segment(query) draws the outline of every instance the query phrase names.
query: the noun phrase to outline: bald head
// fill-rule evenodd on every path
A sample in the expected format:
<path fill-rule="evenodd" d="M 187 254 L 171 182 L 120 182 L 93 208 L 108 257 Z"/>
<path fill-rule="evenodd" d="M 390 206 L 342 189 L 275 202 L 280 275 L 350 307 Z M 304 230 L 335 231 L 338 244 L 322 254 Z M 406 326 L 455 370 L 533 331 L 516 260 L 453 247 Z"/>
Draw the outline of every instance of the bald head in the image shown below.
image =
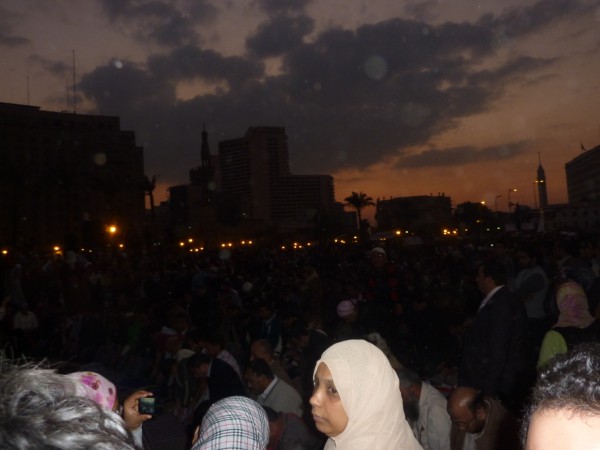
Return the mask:
<path fill-rule="evenodd" d="M 448 399 L 447 409 L 452 421 L 461 431 L 465 431 L 469 433 L 479 433 L 485 425 L 487 417 L 487 409 L 483 394 L 479 390 L 468 387 L 458 387 L 453 390 Z"/>

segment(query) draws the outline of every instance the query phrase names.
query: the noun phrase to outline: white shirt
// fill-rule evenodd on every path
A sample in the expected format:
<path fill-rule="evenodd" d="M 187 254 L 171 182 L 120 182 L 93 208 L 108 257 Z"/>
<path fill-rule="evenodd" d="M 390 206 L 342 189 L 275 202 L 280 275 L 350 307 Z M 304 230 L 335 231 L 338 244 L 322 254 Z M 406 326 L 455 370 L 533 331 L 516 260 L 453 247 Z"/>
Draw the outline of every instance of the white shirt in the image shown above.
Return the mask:
<path fill-rule="evenodd" d="M 422 446 L 424 450 L 450 450 L 450 439 L 451 421 L 447 411 L 447 400 L 441 393 L 427 382 L 423 382 L 421 386 L 421 393 L 419 401 L 419 420 L 415 423 L 411 423 L 412 428 L 416 438 Z"/>

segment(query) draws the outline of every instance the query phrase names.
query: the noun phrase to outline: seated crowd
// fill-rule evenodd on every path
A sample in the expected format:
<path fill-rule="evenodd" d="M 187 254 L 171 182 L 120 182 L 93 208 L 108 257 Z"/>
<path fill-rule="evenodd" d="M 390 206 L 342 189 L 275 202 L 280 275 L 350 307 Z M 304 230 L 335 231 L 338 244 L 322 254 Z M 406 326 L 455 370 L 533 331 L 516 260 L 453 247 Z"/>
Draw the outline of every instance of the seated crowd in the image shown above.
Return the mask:
<path fill-rule="evenodd" d="M 482 450 L 553 448 L 543 431 L 576 417 L 596 420 L 594 364 L 600 364 L 600 349 L 586 343 L 600 342 L 600 314 L 599 249 L 589 254 L 590 238 L 572 242 L 547 237 L 536 240 L 504 240 L 491 244 L 469 243 L 459 246 L 436 244 L 410 249 L 397 244 L 358 250 L 323 248 L 291 254 L 262 250 L 216 254 L 197 259 L 172 255 L 160 263 L 117 254 L 99 257 L 43 260 L 31 256 L 2 268 L 8 279 L 0 312 L 3 361 L 18 356 L 42 364 L 5 364 L 0 375 L 1 413 L 2 429 L 1 448 L 61 448 L 152 448 L 142 424 L 154 416 L 139 409 L 144 398 L 160 395 L 165 409 L 187 427 L 187 448 L 345 449 L 360 448 Z M 94 432 L 65 423 L 77 403 L 82 422 L 98 423 Z M 123 392 L 99 373 L 127 374 L 115 383 L 125 385 Z M 233 426 L 238 447 L 220 447 Z M 588 449 L 595 436 L 573 448 Z M 40 427 L 25 433 L 28 419 Z M 42 427 L 40 420 L 56 425 Z"/>

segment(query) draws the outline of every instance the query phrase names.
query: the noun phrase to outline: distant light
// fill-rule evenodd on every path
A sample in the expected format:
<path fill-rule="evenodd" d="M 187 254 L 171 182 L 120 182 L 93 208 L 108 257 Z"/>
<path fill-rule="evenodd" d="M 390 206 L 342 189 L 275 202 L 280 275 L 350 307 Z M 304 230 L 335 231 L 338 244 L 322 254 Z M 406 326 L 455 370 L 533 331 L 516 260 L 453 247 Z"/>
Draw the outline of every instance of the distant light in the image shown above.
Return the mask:
<path fill-rule="evenodd" d="M 185 244 L 185 242 L 180 242 L 179 244 L 182 248 Z"/>
<path fill-rule="evenodd" d="M 228 243 L 228 247 L 232 247 L 233 244 L 232 243 Z"/>
<path fill-rule="evenodd" d="M 395 234 L 397 235 L 401 235 L 401 230 L 396 230 Z"/>
<path fill-rule="evenodd" d="M 61 248 L 58 246 L 54 246 L 53 249 L 55 252 L 60 252 Z"/>
<path fill-rule="evenodd" d="M 281 246 L 281 250 L 285 250 L 287 248 L 285 246 Z"/>
<path fill-rule="evenodd" d="M 191 239 L 190 237 L 188 240 L 189 243 L 192 243 L 193 241 L 192 237 Z"/>
<path fill-rule="evenodd" d="M 123 245 L 122 243 L 118 245 L 119 247 L 120 248 L 124 248 L 124 243 Z"/>
<path fill-rule="evenodd" d="M 241 242 L 242 245 L 245 245 L 246 243 L 245 239 L 244 241 L 243 239 Z"/>
<path fill-rule="evenodd" d="M 1 253 L 3 254 L 1 255 L 6 255 L 8 254 L 8 250 L 4 249 L 2 249 Z"/>
<path fill-rule="evenodd" d="M 310 247 L 312 244 L 309 242 L 308 241 L 306 245 Z"/>
<path fill-rule="evenodd" d="M 114 225 L 110 225 L 109 227 L 108 225 L 107 231 L 111 234 L 115 234 L 117 231 L 117 227 Z"/>
<path fill-rule="evenodd" d="M 248 242 L 249 245 L 252 245 L 253 243 L 252 239 L 251 241 L 250 239 Z"/>

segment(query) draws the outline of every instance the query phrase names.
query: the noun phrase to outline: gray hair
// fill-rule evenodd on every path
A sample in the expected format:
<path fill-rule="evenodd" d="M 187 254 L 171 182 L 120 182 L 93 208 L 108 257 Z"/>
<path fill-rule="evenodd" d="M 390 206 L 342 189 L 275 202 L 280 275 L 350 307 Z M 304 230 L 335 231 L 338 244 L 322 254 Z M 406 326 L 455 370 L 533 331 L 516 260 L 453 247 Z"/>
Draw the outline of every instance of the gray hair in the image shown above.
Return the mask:
<path fill-rule="evenodd" d="M 405 387 L 409 387 L 415 385 L 419 386 L 423 383 L 421 379 L 417 373 L 407 368 L 401 368 L 396 370 L 399 380 L 400 386 L 404 388 Z"/>
<path fill-rule="evenodd" d="M 117 450 L 135 450 L 133 441 L 122 419 L 115 413 L 105 410 L 90 399 L 77 396 L 75 382 L 70 379 L 51 370 L 29 364 L 15 365 L 0 360 L 0 444 L 0 448 L 24 450 L 42 449 L 65 450 L 70 449 Z"/>

